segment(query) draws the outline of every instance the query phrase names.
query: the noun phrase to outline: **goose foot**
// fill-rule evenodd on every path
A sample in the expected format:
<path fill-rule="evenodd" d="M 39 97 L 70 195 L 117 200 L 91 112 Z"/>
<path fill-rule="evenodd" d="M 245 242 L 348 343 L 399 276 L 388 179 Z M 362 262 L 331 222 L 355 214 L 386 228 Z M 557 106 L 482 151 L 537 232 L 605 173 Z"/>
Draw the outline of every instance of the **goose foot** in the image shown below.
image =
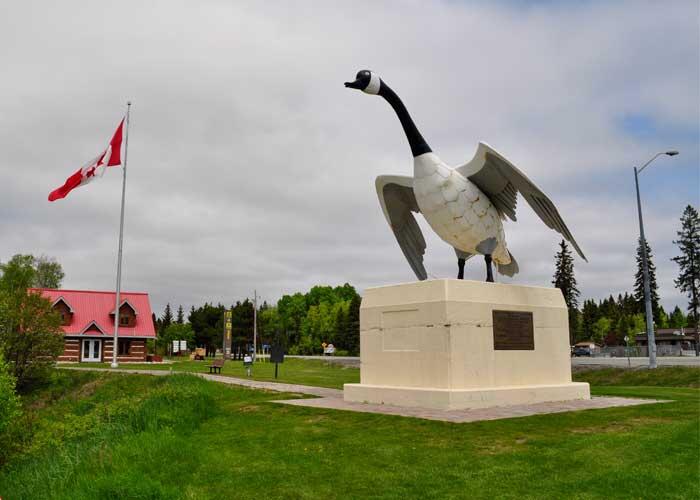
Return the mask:
<path fill-rule="evenodd" d="M 490 254 L 486 254 L 485 257 L 487 272 L 486 282 L 494 282 L 492 267 L 492 257 Z"/>
<path fill-rule="evenodd" d="M 458 279 L 464 279 L 464 275 L 465 259 L 461 258 L 458 258 Z"/>

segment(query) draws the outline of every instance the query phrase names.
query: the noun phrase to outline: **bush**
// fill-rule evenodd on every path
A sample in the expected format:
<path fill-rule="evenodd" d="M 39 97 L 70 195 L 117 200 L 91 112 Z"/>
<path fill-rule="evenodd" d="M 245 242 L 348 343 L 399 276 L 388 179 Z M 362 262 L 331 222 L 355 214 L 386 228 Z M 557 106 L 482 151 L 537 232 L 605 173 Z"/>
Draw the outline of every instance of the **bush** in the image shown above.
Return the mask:
<path fill-rule="evenodd" d="M 60 315 L 52 309 L 51 302 L 38 293 L 26 291 L 20 288 L 12 293 L 0 291 L 0 347 L 13 370 L 13 374 L 16 379 L 17 389 L 21 392 L 27 392 L 32 386 L 46 381 L 58 355 L 63 351 L 64 342 L 60 322 Z"/>
<path fill-rule="evenodd" d="M 7 431 L 10 426 L 21 413 L 21 407 L 19 399 L 15 391 L 16 380 L 12 374 L 9 364 L 5 361 L 0 350 L 0 464 L 3 460 L 3 450 L 7 449 L 6 443 L 7 435 Z"/>

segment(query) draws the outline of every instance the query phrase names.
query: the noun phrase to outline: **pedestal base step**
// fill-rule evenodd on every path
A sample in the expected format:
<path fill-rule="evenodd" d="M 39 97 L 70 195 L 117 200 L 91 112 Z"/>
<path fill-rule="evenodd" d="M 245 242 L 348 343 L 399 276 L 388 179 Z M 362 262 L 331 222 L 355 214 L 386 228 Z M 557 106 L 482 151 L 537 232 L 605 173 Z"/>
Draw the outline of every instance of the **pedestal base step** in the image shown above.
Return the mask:
<path fill-rule="evenodd" d="M 545 402 L 564 401 L 590 399 L 589 383 L 572 382 L 567 384 L 515 386 L 455 390 L 435 388 L 421 388 L 352 384 L 344 384 L 344 400 L 350 402 L 381 404 L 397 406 L 446 410 L 473 409 L 503 406 L 522 405 Z"/>

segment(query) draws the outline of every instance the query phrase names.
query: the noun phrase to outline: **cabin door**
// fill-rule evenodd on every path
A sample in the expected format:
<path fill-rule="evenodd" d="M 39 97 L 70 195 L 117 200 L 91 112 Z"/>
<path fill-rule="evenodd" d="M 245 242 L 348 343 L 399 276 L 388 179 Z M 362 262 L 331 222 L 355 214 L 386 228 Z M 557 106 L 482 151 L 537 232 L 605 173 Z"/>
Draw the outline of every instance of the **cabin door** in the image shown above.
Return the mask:
<path fill-rule="evenodd" d="M 82 362 L 97 362 L 101 361 L 101 340 L 97 339 L 83 339 L 82 344 Z"/>

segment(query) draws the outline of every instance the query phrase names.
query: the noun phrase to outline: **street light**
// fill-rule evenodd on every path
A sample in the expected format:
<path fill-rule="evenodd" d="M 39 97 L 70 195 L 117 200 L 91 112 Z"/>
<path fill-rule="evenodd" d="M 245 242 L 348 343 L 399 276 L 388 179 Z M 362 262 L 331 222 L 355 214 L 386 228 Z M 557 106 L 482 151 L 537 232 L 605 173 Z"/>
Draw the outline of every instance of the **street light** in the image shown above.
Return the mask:
<path fill-rule="evenodd" d="M 656 346 L 655 342 L 653 320 L 650 287 L 648 264 L 648 259 L 646 251 L 646 241 L 644 232 L 640 196 L 638 179 L 638 175 L 651 163 L 658 157 L 662 155 L 673 156 L 678 155 L 679 151 L 671 150 L 657 153 L 640 168 L 634 167 L 635 181 L 637 200 L 640 231 L 640 242 L 642 250 L 643 274 L 643 278 L 647 335 L 647 339 L 649 359 L 649 368 L 653 369 L 657 367 L 656 358 Z"/>

